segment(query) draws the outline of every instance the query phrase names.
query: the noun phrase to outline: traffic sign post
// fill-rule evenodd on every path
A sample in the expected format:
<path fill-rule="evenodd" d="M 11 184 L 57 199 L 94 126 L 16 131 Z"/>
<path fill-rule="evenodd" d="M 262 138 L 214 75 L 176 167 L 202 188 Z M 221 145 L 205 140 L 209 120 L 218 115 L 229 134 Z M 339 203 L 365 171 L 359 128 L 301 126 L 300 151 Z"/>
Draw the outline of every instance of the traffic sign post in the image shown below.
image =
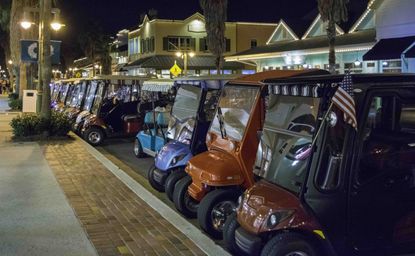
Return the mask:
<path fill-rule="evenodd" d="M 175 63 L 170 69 L 170 73 L 174 76 L 176 77 L 182 73 L 182 69 L 177 65 L 176 60 Z"/>

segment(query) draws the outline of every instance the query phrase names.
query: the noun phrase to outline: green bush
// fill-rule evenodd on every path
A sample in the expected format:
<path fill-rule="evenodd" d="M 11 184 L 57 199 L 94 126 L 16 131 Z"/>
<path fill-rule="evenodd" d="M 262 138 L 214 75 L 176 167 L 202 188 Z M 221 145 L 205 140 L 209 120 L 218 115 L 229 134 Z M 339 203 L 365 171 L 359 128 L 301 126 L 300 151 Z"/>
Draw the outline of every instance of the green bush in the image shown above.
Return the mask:
<path fill-rule="evenodd" d="M 17 98 L 18 99 L 10 98 L 9 101 L 9 107 L 13 110 L 22 110 L 22 100 Z"/>
<path fill-rule="evenodd" d="M 18 96 L 20 96 L 16 93 L 10 93 L 8 96 L 9 99 L 18 99 Z"/>
<path fill-rule="evenodd" d="M 24 114 L 13 119 L 10 124 L 13 130 L 14 137 L 26 137 L 30 136 L 43 135 L 47 131 L 49 136 L 64 136 L 70 131 L 71 125 L 69 120 L 65 117 L 63 113 L 57 113 L 53 112 L 51 118 L 50 123 L 49 121 L 34 114 Z"/>

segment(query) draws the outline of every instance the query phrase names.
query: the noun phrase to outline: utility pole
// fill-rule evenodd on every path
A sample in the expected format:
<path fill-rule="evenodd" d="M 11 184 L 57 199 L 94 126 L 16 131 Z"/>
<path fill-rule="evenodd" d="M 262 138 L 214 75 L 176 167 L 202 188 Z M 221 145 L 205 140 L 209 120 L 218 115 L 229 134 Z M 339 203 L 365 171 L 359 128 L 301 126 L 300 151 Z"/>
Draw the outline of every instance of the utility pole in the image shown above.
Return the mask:
<path fill-rule="evenodd" d="M 38 56 L 41 57 L 40 68 L 41 76 L 41 83 L 38 83 L 42 90 L 40 95 L 41 103 L 41 117 L 45 118 L 49 121 L 51 117 L 50 98 L 51 67 L 51 54 L 50 29 L 49 25 L 51 22 L 52 5 L 51 0 L 40 0 L 40 28 L 39 47 L 41 54 Z"/>

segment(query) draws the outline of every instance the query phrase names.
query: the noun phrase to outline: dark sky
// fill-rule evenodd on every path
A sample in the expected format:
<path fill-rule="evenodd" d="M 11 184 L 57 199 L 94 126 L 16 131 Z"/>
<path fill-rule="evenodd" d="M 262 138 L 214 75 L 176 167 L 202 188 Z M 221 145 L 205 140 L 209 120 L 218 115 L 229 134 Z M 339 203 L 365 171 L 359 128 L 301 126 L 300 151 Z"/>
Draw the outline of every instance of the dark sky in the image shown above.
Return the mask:
<path fill-rule="evenodd" d="M 199 0 L 119 0 L 115 1 L 107 0 L 59 0 L 58 4 L 62 11 L 61 17 L 66 25 L 65 29 L 54 36 L 54 37 L 63 41 L 63 51 L 75 57 L 80 57 L 81 53 L 77 44 L 77 37 L 90 21 L 94 21 L 100 25 L 104 31 L 110 35 L 115 35 L 118 30 L 126 28 L 130 29 L 137 28 L 139 20 L 140 14 L 152 8 L 158 10 L 158 18 L 181 19 L 185 18 L 197 11 L 202 12 L 199 6 Z M 305 16 L 309 18 L 313 19 L 317 13 L 316 8 L 317 0 L 228 0 L 228 21 L 272 22 L 276 23 L 282 18 L 292 20 L 301 19 Z M 350 7 L 351 11 L 364 8 L 368 0 L 351 0 Z"/>

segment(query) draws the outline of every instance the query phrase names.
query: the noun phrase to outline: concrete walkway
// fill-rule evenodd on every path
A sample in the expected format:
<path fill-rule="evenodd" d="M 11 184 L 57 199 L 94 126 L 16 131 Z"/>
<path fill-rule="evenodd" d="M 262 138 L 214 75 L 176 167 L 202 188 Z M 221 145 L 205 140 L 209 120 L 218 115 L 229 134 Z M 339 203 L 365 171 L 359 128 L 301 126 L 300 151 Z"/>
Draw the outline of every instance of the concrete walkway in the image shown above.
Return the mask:
<path fill-rule="evenodd" d="M 40 147 L 37 143 L 10 143 L 11 130 L 8 124 L 14 115 L 3 111 L 0 115 L 0 243 L 0 256 L 13 255 L 97 255 L 95 249 L 87 237 L 72 209 L 68 203 L 47 162 Z M 7 97 L 0 97 L 0 111 L 5 110 L 5 100 L 7 102 Z"/>

